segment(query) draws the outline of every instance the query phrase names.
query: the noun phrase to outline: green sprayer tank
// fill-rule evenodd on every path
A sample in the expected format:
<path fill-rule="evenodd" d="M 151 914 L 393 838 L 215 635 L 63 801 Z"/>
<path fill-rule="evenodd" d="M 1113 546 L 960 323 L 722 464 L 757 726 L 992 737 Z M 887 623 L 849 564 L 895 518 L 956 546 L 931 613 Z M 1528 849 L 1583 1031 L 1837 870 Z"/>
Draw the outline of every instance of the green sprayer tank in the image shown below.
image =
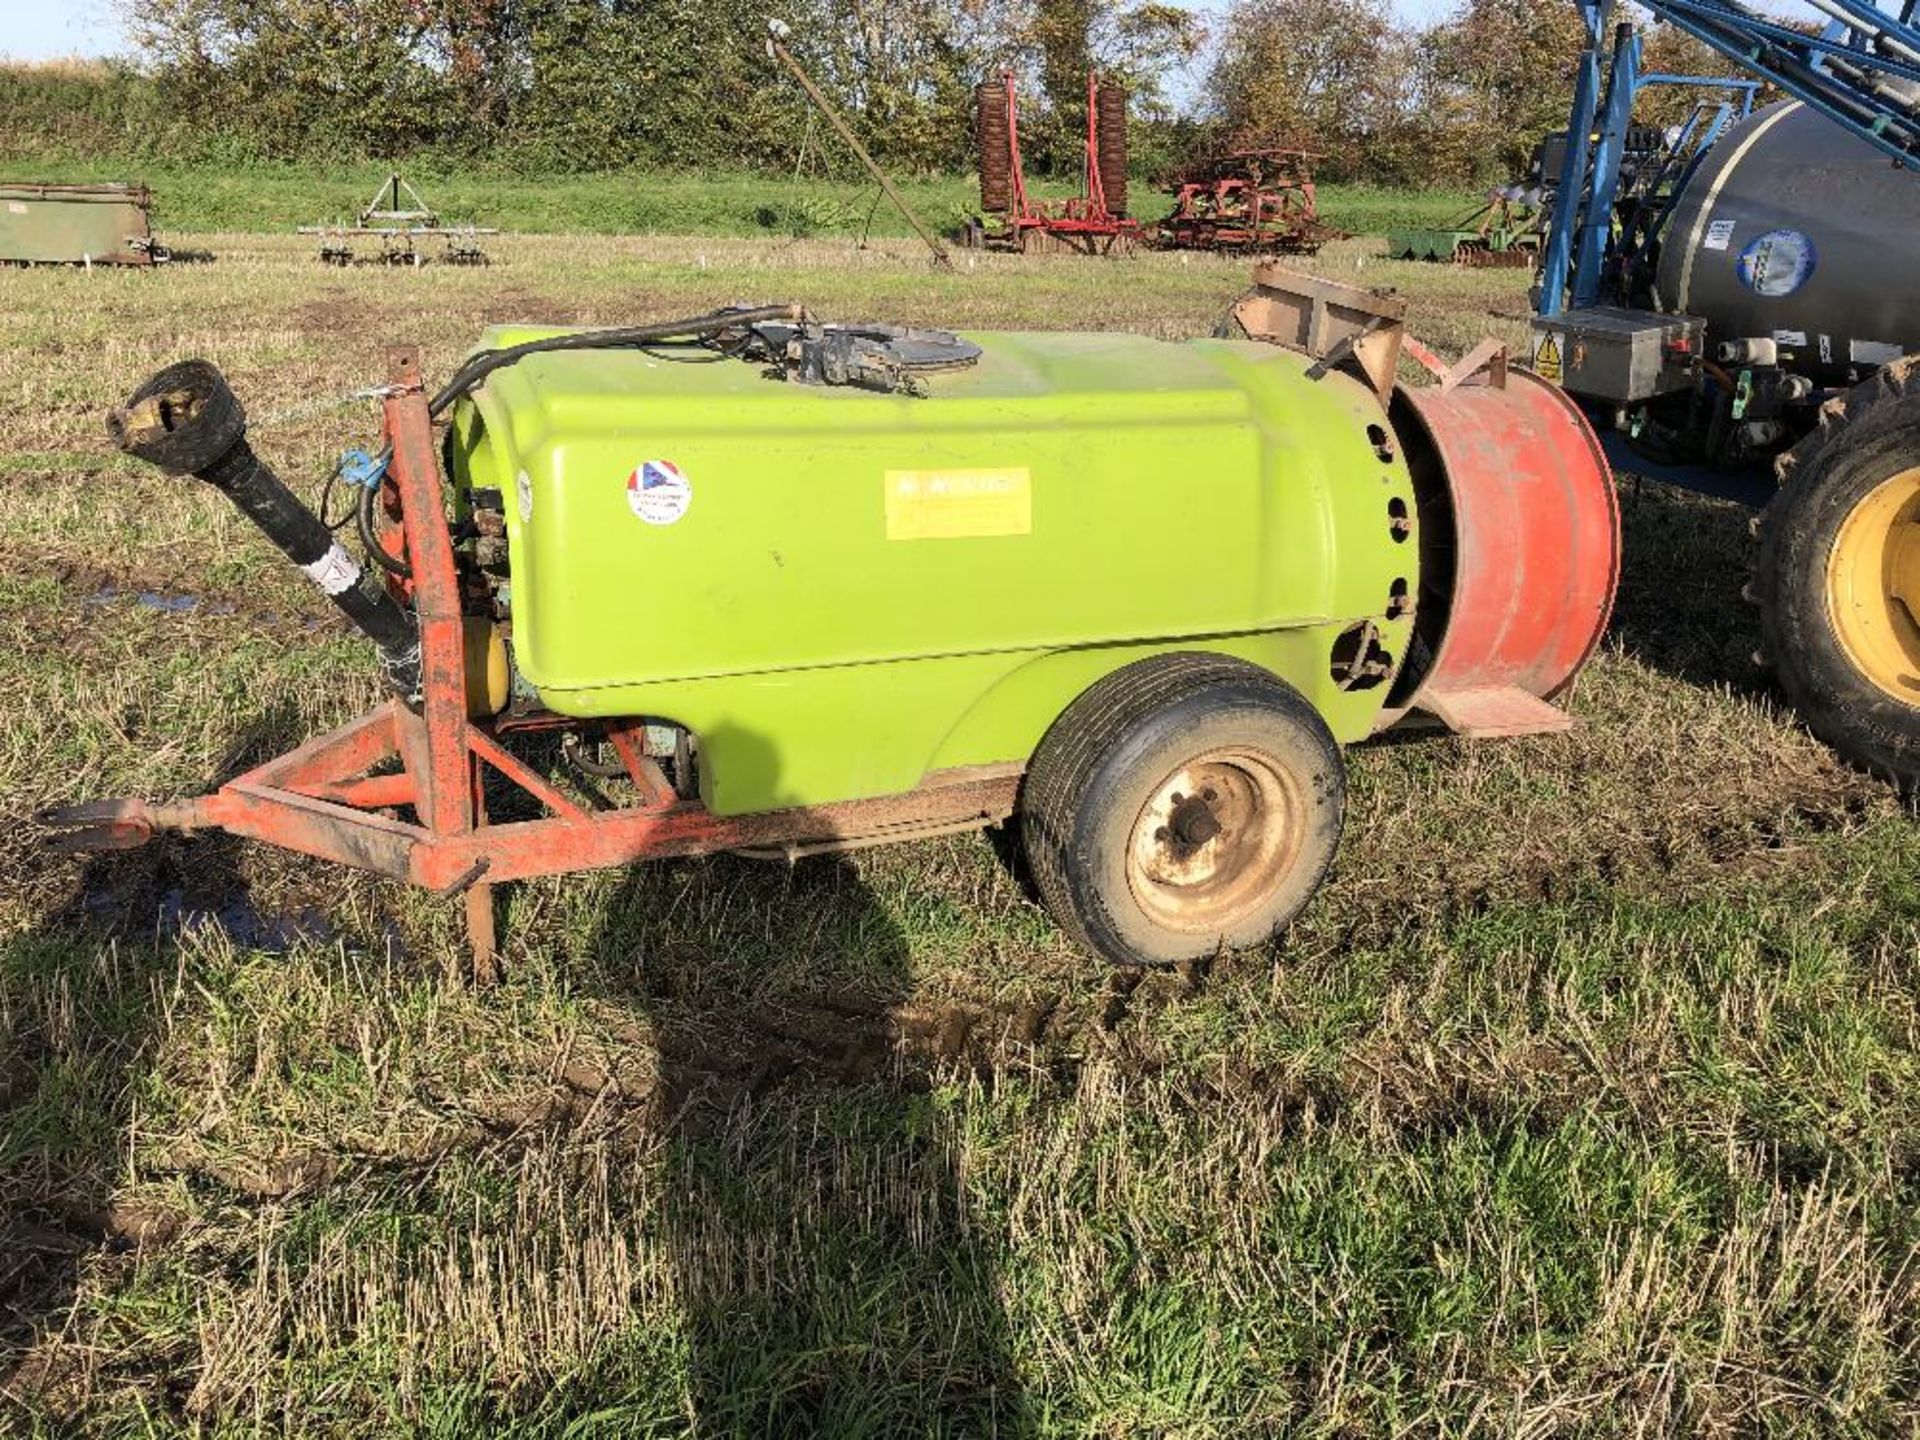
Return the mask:
<path fill-rule="evenodd" d="M 1251 340 L 1171 343 L 1122 334 L 971 334 L 982 353 L 972 366 L 928 379 L 923 396 L 771 379 L 750 363 L 665 358 L 666 352 L 584 351 L 535 355 L 491 377 L 459 415 L 456 478 L 505 496 L 512 659 L 520 683 L 565 716 L 665 716 L 701 737 L 707 802 L 722 815 L 902 792 L 936 769 L 1024 761 L 1068 702 L 1106 672 L 1159 650 L 1200 649 L 1247 658 L 1305 694 L 1342 741 L 1368 735 L 1388 690 L 1334 674 L 1341 637 L 1370 625 L 1377 660 L 1407 653 L 1419 556 L 1411 475 L 1366 384 L 1338 370 L 1310 379 L 1308 358 Z M 534 340 L 539 332 L 500 329 L 482 338 L 483 350 Z"/>
<path fill-rule="evenodd" d="M 496 328 L 430 401 L 409 355 L 396 357 L 380 451 L 348 457 L 365 565 L 276 478 L 247 443 L 240 403 L 208 362 L 170 365 L 108 418 L 121 448 L 225 491 L 379 648 L 390 704 L 185 806 L 113 801 L 67 814 L 106 844 L 132 843 L 157 828 L 222 828 L 466 895 L 477 958 L 492 951 L 491 884 L 563 870 L 725 850 L 785 858 L 1012 821 L 1038 894 L 1068 934 L 1096 953 L 1131 964 L 1191 958 L 1265 939 L 1305 904 L 1331 863 L 1344 815 L 1344 746 L 1401 722 L 1497 736 L 1566 728 L 1554 706 L 1604 629 L 1619 565 L 1611 475 L 1576 407 L 1489 342 L 1450 368 L 1403 337 L 1399 300 L 1268 268 L 1212 338 L 1175 343 L 1115 334 L 950 332 L 824 324 L 792 305 L 609 331 Z M 486 788 L 509 781 L 541 814 L 489 823 Z M 516 742 L 558 730 L 581 788 Z M 1402 347 L 1434 381 L 1398 384 Z M 434 462 L 433 416 L 447 421 L 443 476 Z"/>

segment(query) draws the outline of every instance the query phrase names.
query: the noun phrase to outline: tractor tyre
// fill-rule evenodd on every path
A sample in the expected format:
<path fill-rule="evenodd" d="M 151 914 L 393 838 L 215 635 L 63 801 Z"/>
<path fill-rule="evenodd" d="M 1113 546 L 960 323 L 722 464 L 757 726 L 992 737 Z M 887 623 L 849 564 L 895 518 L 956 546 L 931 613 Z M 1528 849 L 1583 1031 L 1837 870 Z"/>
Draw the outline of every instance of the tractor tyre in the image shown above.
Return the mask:
<path fill-rule="evenodd" d="M 1019 807 L 1024 848 L 1035 886 L 1052 917 L 1079 945 L 1116 964 L 1155 966 L 1262 943 L 1297 915 L 1323 880 L 1339 843 L 1344 811 L 1344 768 L 1340 749 L 1321 717 L 1297 691 L 1260 667 L 1219 655 L 1182 652 L 1139 661 L 1101 679 L 1071 704 L 1046 734 L 1029 768 Z"/>
<path fill-rule="evenodd" d="M 1920 791 L 1920 368 L 1898 361 L 1823 410 L 1821 425 L 1780 462 L 1785 485 L 1765 513 L 1753 596 L 1760 602 L 1764 650 L 1783 691 L 1815 734 L 1851 763 L 1894 782 L 1908 796 Z"/>

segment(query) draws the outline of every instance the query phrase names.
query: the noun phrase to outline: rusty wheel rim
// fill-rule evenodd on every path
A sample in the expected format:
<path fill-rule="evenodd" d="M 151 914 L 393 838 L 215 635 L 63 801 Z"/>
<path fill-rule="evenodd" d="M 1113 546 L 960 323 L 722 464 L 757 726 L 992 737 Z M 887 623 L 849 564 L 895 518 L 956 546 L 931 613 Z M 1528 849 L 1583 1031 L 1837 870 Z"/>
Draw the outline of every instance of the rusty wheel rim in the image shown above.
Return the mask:
<path fill-rule="evenodd" d="M 1265 907 L 1279 877 L 1298 860 L 1306 829 L 1306 800 L 1294 778 L 1270 758 L 1253 750 L 1234 747 L 1208 752 L 1182 765 L 1158 785 L 1136 819 L 1130 836 L 1126 865 L 1129 891 L 1145 915 L 1160 927 L 1188 934 L 1228 935 Z"/>

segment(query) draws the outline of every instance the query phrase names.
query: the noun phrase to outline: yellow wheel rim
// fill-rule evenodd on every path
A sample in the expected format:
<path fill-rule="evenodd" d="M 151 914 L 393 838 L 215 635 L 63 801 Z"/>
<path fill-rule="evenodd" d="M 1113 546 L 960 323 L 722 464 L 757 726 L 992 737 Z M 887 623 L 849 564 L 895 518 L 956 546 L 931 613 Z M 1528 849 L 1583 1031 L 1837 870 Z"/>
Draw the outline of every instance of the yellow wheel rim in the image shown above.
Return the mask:
<path fill-rule="evenodd" d="M 1861 499 L 1843 521 L 1827 563 L 1828 609 L 1840 644 L 1857 670 L 1884 692 L 1909 704 L 1920 705 L 1920 466 L 1892 475 Z"/>

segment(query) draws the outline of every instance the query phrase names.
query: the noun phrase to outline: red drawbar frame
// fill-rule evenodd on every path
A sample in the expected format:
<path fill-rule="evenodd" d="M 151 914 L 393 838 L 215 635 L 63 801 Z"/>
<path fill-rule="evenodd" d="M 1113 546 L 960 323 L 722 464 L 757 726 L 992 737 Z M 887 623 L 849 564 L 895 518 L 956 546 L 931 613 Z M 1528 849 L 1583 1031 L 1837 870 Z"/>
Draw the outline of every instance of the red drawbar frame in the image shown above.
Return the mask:
<path fill-rule="evenodd" d="M 410 578 L 389 582 L 418 616 L 422 665 L 421 702 L 416 709 L 396 699 L 193 800 L 157 804 L 122 799 L 79 805 L 46 817 L 54 824 L 81 827 L 53 842 L 69 851 L 126 848 L 143 843 L 157 830 L 217 829 L 463 897 L 477 975 L 488 978 L 498 964 L 492 886 L 503 881 L 734 849 L 781 852 L 847 847 L 992 824 L 1013 812 L 1022 766 L 1012 765 L 937 772 L 906 794 L 735 817 L 717 817 L 696 800 L 681 798 L 644 748 L 642 721 L 578 721 L 548 713 L 470 719 L 463 595 L 446 513 L 418 350 L 392 350 L 382 438 L 392 451 L 385 491 L 385 545 L 403 545 Z M 641 796 L 633 805 L 600 811 L 581 805 L 513 755 L 502 741 L 515 730 L 575 728 L 607 737 Z M 542 818 L 488 825 L 483 784 L 489 767 L 544 807 Z M 384 812 L 411 807 L 412 821 Z"/>

